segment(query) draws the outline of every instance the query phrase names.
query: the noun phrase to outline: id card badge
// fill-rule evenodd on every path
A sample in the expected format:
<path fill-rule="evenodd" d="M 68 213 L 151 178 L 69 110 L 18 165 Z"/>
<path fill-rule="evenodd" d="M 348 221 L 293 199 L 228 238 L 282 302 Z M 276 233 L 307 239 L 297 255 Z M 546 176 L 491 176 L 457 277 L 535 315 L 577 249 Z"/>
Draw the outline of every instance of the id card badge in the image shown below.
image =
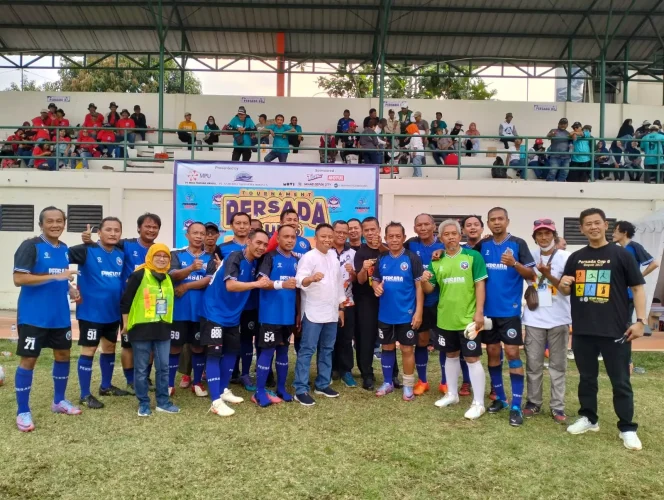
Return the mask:
<path fill-rule="evenodd" d="M 552 307 L 552 294 L 551 289 L 548 285 L 546 288 L 538 290 L 538 294 L 539 304 L 540 307 Z"/>
<path fill-rule="evenodd" d="M 157 299 L 156 304 L 156 314 L 159 315 L 163 315 L 167 314 L 167 300 L 165 299 Z"/>

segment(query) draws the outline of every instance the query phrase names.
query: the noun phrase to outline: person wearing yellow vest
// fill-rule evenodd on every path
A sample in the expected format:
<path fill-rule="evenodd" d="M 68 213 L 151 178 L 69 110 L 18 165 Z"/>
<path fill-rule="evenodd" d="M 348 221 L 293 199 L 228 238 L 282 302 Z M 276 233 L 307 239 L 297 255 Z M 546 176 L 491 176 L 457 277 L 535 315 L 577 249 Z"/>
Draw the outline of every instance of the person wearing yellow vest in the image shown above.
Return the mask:
<path fill-rule="evenodd" d="M 121 301 L 121 310 L 124 328 L 122 334 L 127 334 L 133 347 L 135 392 L 139 402 L 138 416 L 146 417 L 151 415 L 150 400 L 148 393 L 148 366 L 153 353 L 156 376 L 156 411 L 168 413 L 179 413 L 180 409 L 170 401 L 168 389 L 168 362 L 170 347 L 171 324 L 173 320 L 174 288 L 168 272 L 170 265 L 170 251 L 167 246 L 161 243 L 155 243 L 149 248 L 144 264 L 140 265 L 128 278 L 127 285 Z"/>

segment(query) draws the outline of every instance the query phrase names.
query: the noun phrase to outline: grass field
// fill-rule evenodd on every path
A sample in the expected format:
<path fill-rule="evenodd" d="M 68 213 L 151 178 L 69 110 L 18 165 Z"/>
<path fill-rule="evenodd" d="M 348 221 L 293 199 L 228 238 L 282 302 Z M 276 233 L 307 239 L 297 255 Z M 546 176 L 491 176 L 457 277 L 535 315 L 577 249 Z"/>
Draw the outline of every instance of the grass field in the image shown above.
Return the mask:
<path fill-rule="evenodd" d="M 397 393 L 381 399 L 361 389 L 348 389 L 334 382 L 342 397 L 333 401 L 318 397 L 316 407 L 305 408 L 295 403 L 260 409 L 248 401 L 236 407 L 236 416 L 224 419 L 207 412 L 210 401 L 180 389 L 173 400 L 183 409 L 180 415 L 156 414 L 147 420 L 136 417 L 136 398 L 105 398 L 106 408 L 74 417 L 50 414 L 52 388 L 50 351 L 44 351 L 35 374 L 31 403 L 37 429 L 28 435 L 16 431 L 13 381 L 17 358 L 0 359 L 7 373 L 6 385 L 0 389 L 0 458 L 0 498 L 222 498 L 226 499 L 285 498 L 335 499 L 348 498 L 395 499 L 436 498 L 531 498 L 564 499 L 664 498 L 664 435 L 663 354 L 636 353 L 635 363 L 648 371 L 633 378 L 643 452 L 627 452 L 617 435 L 608 378 L 601 374 L 600 432 L 573 437 L 544 414 L 528 421 L 520 428 L 509 427 L 506 414 L 484 416 L 474 423 L 462 419 L 471 398 L 450 409 L 436 409 L 433 404 L 438 395 L 431 392 L 411 403 L 403 402 Z M 573 361 L 569 367 L 567 393 L 568 413 L 574 415 L 578 408 L 575 394 L 578 377 Z M 69 400 L 78 401 L 76 363 L 73 358 L 68 393 Z M 429 364 L 433 382 L 439 379 L 436 353 Z M 15 345 L 0 340 L 0 351 L 15 349 Z M 92 387 L 98 387 L 99 373 L 96 359 Z M 116 369 L 115 384 L 124 388 L 121 371 Z M 234 392 L 249 399 L 243 388 Z"/>

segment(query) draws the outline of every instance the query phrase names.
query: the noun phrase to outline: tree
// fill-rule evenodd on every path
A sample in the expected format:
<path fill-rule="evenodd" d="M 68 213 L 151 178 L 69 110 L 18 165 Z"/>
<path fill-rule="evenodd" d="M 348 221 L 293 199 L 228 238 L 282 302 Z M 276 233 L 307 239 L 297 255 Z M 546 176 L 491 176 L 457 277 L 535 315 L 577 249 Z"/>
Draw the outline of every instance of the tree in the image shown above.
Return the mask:
<path fill-rule="evenodd" d="M 12 82 L 9 87 L 5 87 L 4 91 L 42 91 L 44 90 L 42 85 L 38 85 L 35 80 L 24 80 L 22 86 L 16 82 Z"/>
<path fill-rule="evenodd" d="M 426 66 L 417 70 L 417 75 L 413 74 L 413 66 L 393 66 L 400 74 L 385 75 L 385 97 L 396 99 L 420 98 L 425 99 L 435 99 L 439 98 L 450 99 L 481 100 L 491 99 L 498 91 L 489 89 L 487 84 L 479 77 L 467 77 L 450 66 L 441 65 L 439 69 L 436 65 Z M 330 97 L 371 97 L 373 93 L 373 77 L 369 75 L 361 75 L 350 73 L 345 65 L 340 65 L 336 73 L 328 77 L 319 77 L 317 81 L 319 87 L 326 91 Z M 374 68 L 370 65 L 363 65 L 358 71 L 362 73 L 370 73 Z"/>

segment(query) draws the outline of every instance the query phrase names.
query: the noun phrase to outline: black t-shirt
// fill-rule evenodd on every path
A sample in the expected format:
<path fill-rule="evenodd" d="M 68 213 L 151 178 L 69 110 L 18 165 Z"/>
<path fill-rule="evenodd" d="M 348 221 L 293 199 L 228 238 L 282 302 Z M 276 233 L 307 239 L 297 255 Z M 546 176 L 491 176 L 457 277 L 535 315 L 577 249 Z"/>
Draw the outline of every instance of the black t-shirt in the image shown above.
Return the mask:
<path fill-rule="evenodd" d="M 573 334 L 617 338 L 622 337 L 630 323 L 627 288 L 632 286 L 643 285 L 645 281 L 633 256 L 626 250 L 618 245 L 608 244 L 599 248 L 585 247 L 571 254 L 565 266 L 564 275 L 575 277 L 570 298 L 571 306 Z"/>
<path fill-rule="evenodd" d="M 355 254 L 354 264 L 356 273 L 359 273 L 362 269 L 364 261 L 371 259 L 377 259 L 384 250 L 382 248 L 378 249 L 372 249 L 366 244 L 362 244 Z M 368 279 L 364 284 L 360 284 L 357 280 L 353 284 L 353 293 L 354 297 L 360 296 L 365 297 L 376 297 Z M 368 271 L 368 275 L 372 277 L 373 271 L 373 266 Z"/>

